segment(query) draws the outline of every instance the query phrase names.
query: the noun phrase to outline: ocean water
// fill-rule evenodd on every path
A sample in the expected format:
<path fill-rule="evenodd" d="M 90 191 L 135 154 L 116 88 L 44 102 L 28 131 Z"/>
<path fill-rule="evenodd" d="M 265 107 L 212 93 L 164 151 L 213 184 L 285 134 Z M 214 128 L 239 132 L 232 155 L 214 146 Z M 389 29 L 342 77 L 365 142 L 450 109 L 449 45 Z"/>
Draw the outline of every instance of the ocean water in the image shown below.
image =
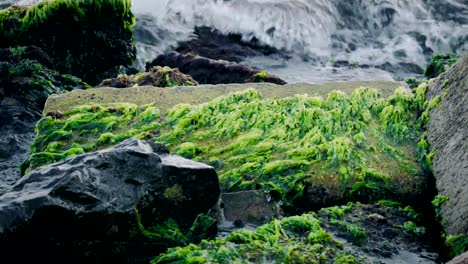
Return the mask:
<path fill-rule="evenodd" d="M 177 46 L 178 42 L 196 37 L 193 32 L 195 26 L 208 26 L 225 33 L 234 33 L 241 34 L 244 40 L 257 39 L 262 43 L 290 53 L 292 58 L 264 57 L 249 58 L 244 63 L 250 66 L 260 68 L 277 75 L 291 82 L 303 81 L 320 83 L 330 81 L 363 80 L 388 80 L 420 75 L 427 64 L 431 54 L 435 52 L 455 52 L 461 54 L 468 52 L 468 0 L 462 0 L 216 0 L 133 0 L 133 10 L 138 19 L 135 29 L 138 60 L 135 65 L 140 68 L 147 62 Z M 355 65 L 364 65 L 367 67 L 333 67 L 336 61 L 345 61 Z M 13 2 L 21 4 L 32 4 L 38 0 L 0 0 L 0 5 L 4 2 Z"/>

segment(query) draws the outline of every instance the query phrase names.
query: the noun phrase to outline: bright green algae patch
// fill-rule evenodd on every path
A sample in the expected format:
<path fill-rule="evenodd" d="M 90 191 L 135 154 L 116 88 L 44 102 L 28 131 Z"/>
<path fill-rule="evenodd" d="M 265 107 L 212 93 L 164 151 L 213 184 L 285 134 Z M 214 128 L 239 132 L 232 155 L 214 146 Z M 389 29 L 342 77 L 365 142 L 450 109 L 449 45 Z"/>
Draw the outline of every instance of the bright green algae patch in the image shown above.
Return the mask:
<path fill-rule="evenodd" d="M 155 134 L 159 133 L 161 127 L 160 122 L 160 113 L 158 109 L 152 105 L 148 105 L 139 107 L 133 104 L 109 104 L 104 106 L 96 105 L 89 105 L 77 107 L 64 113 L 62 118 L 58 119 L 50 116 L 46 116 L 37 123 L 36 131 L 39 133 L 30 149 L 32 153 L 29 159 L 22 166 L 22 172 L 47 164 L 62 160 L 69 157 L 104 148 L 118 143 L 128 138 L 133 137 L 142 139 L 149 138 L 153 138 Z"/>
<path fill-rule="evenodd" d="M 289 200 L 301 195 L 306 183 L 319 184 L 334 184 L 344 191 L 346 187 L 352 187 L 352 194 L 359 196 L 364 193 L 368 196 L 378 196 L 392 189 L 392 179 L 398 178 L 402 182 L 410 180 L 421 173 L 416 157 L 414 147 L 419 134 L 416 109 L 418 98 L 410 91 L 402 88 L 397 90 L 394 95 L 386 99 L 381 97 L 374 89 L 359 88 L 349 96 L 339 91 L 333 91 L 326 99 L 304 95 L 279 99 L 262 100 L 255 90 L 238 93 L 216 99 L 208 103 L 196 106 L 190 105 L 180 105 L 169 111 L 166 120 L 166 131 L 158 140 L 169 144 L 176 154 L 183 155 L 213 165 L 217 169 L 224 190 L 233 191 L 252 189 L 262 189 L 275 192 L 282 198 Z"/>
<path fill-rule="evenodd" d="M 198 105 L 181 104 L 162 114 L 167 117 L 162 121 L 155 106 L 138 106 L 125 104 L 119 106 L 95 105 L 78 107 L 65 113 L 62 119 L 47 117 L 40 121 L 37 127 L 38 136 L 32 148 L 30 163 L 32 168 L 63 159 L 69 156 L 110 146 L 128 137 L 136 135 L 141 138 L 149 138 L 168 144 L 173 153 L 211 164 L 217 169 L 223 189 L 229 191 L 260 189 L 269 191 L 284 201 L 291 202 L 302 194 L 306 186 L 333 186 L 337 191 L 337 196 L 344 198 L 355 197 L 376 200 L 396 192 L 410 193 L 415 182 L 422 173 L 417 161 L 416 143 L 420 133 L 418 113 L 425 99 L 424 94 L 413 93 L 408 89 L 398 88 L 392 96 L 385 98 L 373 89 L 361 88 L 348 95 L 338 91 L 331 92 L 327 98 L 299 95 L 292 97 L 262 99 L 257 91 L 251 90 L 235 93 Z"/>

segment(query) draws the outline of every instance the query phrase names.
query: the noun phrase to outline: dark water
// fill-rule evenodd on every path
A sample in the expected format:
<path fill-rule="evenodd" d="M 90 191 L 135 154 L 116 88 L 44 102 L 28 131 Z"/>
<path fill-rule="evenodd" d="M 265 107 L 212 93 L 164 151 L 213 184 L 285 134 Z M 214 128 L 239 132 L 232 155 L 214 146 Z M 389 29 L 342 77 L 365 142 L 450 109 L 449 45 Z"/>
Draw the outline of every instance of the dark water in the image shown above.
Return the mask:
<path fill-rule="evenodd" d="M 468 51 L 468 1 L 464 0 L 355 0 L 351 1 L 335 0 L 156 0 L 133 0 L 133 8 L 138 20 L 136 28 L 136 39 L 138 51 L 138 65 L 141 69 L 144 63 L 175 47 L 179 41 L 184 41 L 194 37 L 193 30 L 195 26 L 209 26 L 225 33 L 239 33 L 246 41 L 255 38 L 268 45 L 290 52 L 293 57 L 289 60 L 272 57 L 260 57 L 247 59 L 244 63 L 256 67 L 265 69 L 291 82 L 301 81 L 316 82 L 355 80 L 390 80 L 421 74 L 433 52 L 454 52 L 462 54 Z M 0 0 L 0 4 L 8 2 L 16 2 L 20 4 L 31 4 L 39 0 Z M 332 67 L 341 61 L 345 61 L 355 65 L 364 65 L 367 67 Z"/>

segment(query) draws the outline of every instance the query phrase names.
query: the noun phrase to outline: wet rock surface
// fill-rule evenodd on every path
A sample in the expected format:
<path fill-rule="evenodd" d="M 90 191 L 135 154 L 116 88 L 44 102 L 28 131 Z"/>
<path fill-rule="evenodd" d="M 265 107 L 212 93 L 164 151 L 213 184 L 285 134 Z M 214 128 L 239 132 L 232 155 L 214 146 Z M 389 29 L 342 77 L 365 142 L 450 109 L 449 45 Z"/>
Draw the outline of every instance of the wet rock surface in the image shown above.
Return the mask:
<path fill-rule="evenodd" d="M 215 60 L 204 57 L 191 54 L 182 54 L 175 52 L 170 52 L 170 53 L 159 56 L 149 64 L 147 64 L 147 68 L 154 66 L 167 66 L 173 68 L 177 68 L 182 72 L 191 76 L 200 84 L 217 84 L 240 83 L 263 82 L 273 83 L 282 85 L 287 83 L 278 77 L 263 72 L 259 70 L 253 69 L 247 66 L 231 62 L 220 60 Z"/>
<path fill-rule="evenodd" d="M 228 193 L 224 193 L 221 195 L 222 203 L 222 207 L 224 214 L 225 220 L 232 222 L 238 226 L 243 226 L 244 224 L 261 225 L 267 223 L 271 220 L 280 216 L 280 209 L 278 203 L 274 202 L 271 197 L 264 192 L 260 191 L 241 191 L 243 192 Z"/>
<path fill-rule="evenodd" d="M 418 221 L 399 209 L 377 205 L 358 205 L 351 208 L 344 207 L 345 214 L 341 216 L 334 214 L 332 209 L 321 209 L 318 215 L 323 221 L 324 228 L 333 234 L 336 238 L 345 242 L 344 250 L 349 250 L 355 256 L 365 259 L 365 263 L 437 263 L 438 255 L 429 243 L 431 234 L 425 232 L 425 229 L 416 225 L 415 229 L 405 229 L 405 223 L 413 223 Z M 418 228 L 420 233 L 413 232 Z"/>
<path fill-rule="evenodd" d="M 283 57 L 287 57 L 287 54 L 274 48 L 262 44 L 255 38 L 249 41 L 244 41 L 241 35 L 237 34 L 223 34 L 217 30 L 209 27 L 196 27 L 194 33 L 197 37 L 195 39 L 188 41 L 179 43 L 178 47 L 174 50 L 182 54 L 190 53 L 216 60 L 223 60 L 235 62 L 240 62 L 249 57 L 269 55 L 275 55 Z"/>
<path fill-rule="evenodd" d="M 441 103 L 430 112 L 430 118 L 427 125 L 429 142 L 432 150 L 435 150 L 435 155 L 433 161 L 433 170 L 439 194 L 446 196 L 450 199 L 441 206 L 442 224 L 448 234 L 456 235 L 462 233 L 468 234 L 468 132 L 468 56 L 466 56 L 438 78 L 431 82 L 427 96 L 429 100 L 440 98 Z"/>
<path fill-rule="evenodd" d="M 5 258 L 12 257 L 19 263 L 30 261 L 40 261 L 44 263 L 147 263 L 149 259 L 169 245 L 151 241 L 142 236 L 138 227 L 134 209 L 138 209 L 143 226 L 152 226 L 170 218 L 175 219 L 182 229 L 188 229 L 199 213 L 205 213 L 217 202 L 220 192 L 216 173 L 212 167 L 168 154 L 166 149 L 158 145 L 133 139 L 129 139 L 112 148 L 79 156 L 41 168 L 23 177 L 6 193 L 0 197 L 0 245 Z M 28 250 L 28 254 L 20 255 L 15 254 L 17 248 Z M 163 153 L 158 155 L 155 150 Z"/>
<path fill-rule="evenodd" d="M 34 129 L 36 123 L 41 117 L 41 112 L 47 98 L 51 94 L 57 94 L 69 90 L 87 88 L 86 84 L 76 77 L 61 75 L 47 67 L 52 67 L 52 61 L 49 56 L 40 49 L 34 46 L 28 46 L 30 47 L 16 48 L 14 55 L 12 49 L 0 49 L 0 195 L 4 193 L 9 186 L 13 185 L 20 176 L 19 166 L 29 156 L 29 147 L 33 140 L 35 134 Z"/>

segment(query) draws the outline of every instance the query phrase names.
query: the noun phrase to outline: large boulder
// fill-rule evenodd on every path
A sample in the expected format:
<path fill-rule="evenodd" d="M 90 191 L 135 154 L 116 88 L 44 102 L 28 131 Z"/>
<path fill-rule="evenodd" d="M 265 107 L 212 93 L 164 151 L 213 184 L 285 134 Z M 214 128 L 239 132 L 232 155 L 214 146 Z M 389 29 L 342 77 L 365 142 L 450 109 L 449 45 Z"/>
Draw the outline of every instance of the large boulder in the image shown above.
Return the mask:
<path fill-rule="evenodd" d="M 221 60 L 216 60 L 192 54 L 182 54 L 175 52 L 171 52 L 166 54 L 158 56 L 157 58 L 147 65 L 148 69 L 154 66 L 168 66 L 172 68 L 177 68 L 182 72 L 191 76 L 198 82 L 201 84 L 216 84 L 239 83 L 264 82 L 268 82 L 282 85 L 287 83 L 278 77 L 244 65 L 232 62 Z"/>
<path fill-rule="evenodd" d="M 23 46 L 36 45 L 46 51 L 52 58 L 57 69 L 61 72 L 65 72 L 79 77 L 90 83 L 97 84 L 101 75 L 115 67 L 121 65 L 125 66 L 131 65 L 136 55 L 132 26 L 136 22 L 130 8 L 131 0 L 117 0 L 113 1 L 101 0 L 90 1 L 84 0 L 69 1 L 63 0 L 55 1 L 44 1 L 34 6 L 26 7 L 18 7 L 14 6 L 0 12 L 0 47 L 4 48 L 19 45 Z"/>
<path fill-rule="evenodd" d="M 454 66 L 444 73 L 437 79 L 431 82 L 427 96 L 428 100 L 436 100 L 432 102 L 440 100 L 440 104 L 431 111 L 429 121 L 427 125 L 428 133 L 428 139 L 432 149 L 436 152 L 433 161 L 433 170 L 439 194 L 450 198 L 440 207 L 440 214 L 442 218 L 442 224 L 448 234 L 456 235 L 461 233 L 468 234 L 468 228 L 468 126 L 468 57 L 467 55 Z"/>
<path fill-rule="evenodd" d="M 7 193 L 0 197 L 0 245 L 3 259 L 14 259 L 18 263 L 29 261 L 48 263 L 136 263 L 145 262 L 147 257 L 153 256 L 169 245 L 161 241 L 151 241 L 141 234 L 141 223 L 145 228 L 162 224 L 169 219 L 174 219 L 182 230 L 189 230 L 198 214 L 205 213 L 218 201 L 220 192 L 216 173 L 212 167 L 168 154 L 166 149 L 160 145 L 133 139 L 129 139 L 110 149 L 83 155 L 39 169 L 23 177 Z M 19 248 L 28 254 L 17 254 Z"/>

